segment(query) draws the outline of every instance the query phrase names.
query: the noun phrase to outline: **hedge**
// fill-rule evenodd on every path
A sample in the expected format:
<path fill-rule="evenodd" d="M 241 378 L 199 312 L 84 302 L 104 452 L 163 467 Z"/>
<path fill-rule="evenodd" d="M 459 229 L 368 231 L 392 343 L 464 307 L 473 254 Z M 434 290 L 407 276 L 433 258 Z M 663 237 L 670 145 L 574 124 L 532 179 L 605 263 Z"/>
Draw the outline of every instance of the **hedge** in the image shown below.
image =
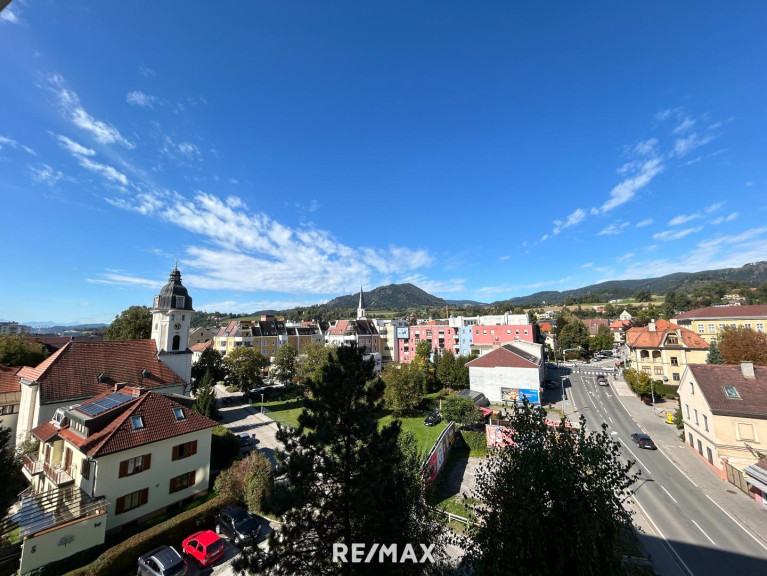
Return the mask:
<path fill-rule="evenodd" d="M 471 456 L 481 456 L 487 453 L 488 450 L 487 445 L 487 437 L 485 431 L 474 431 L 461 429 L 459 432 L 467 446 L 469 447 Z"/>
<path fill-rule="evenodd" d="M 221 507 L 227 503 L 224 498 L 218 496 L 201 505 L 133 536 L 104 552 L 92 563 L 72 573 L 73 576 L 109 576 L 117 574 L 126 574 L 135 572 L 137 566 L 136 562 L 139 556 L 164 543 L 171 545 L 179 546 L 182 540 L 198 530 L 209 528 L 213 525 L 215 516 Z"/>

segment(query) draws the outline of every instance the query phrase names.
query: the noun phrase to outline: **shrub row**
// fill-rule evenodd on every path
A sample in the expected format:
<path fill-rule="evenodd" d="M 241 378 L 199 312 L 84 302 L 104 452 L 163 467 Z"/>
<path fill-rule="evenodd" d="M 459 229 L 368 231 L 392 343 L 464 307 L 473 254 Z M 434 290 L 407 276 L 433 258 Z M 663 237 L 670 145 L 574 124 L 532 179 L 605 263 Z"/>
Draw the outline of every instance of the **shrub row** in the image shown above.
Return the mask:
<path fill-rule="evenodd" d="M 216 513 L 226 503 L 224 498 L 218 496 L 203 504 L 133 536 L 113 547 L 106 550 L 92 563 L 71 574 L 75 576 L 107 576 L 132 573 L 136 570 L 136 563 L 139 556 L 164 543 L 171 545 L 179 546 L 182 540 L 196 531 L 212 527 Z"/>
<path fill-rule="evenodd" d="M 474 431 L 461 429 L 459 433 L 462 437 L 465 443 L 469 448 L 471 452 L 471 456 L 480 456 L 486 454 L 488 450 L 486 433 L 483 431 Z"/>

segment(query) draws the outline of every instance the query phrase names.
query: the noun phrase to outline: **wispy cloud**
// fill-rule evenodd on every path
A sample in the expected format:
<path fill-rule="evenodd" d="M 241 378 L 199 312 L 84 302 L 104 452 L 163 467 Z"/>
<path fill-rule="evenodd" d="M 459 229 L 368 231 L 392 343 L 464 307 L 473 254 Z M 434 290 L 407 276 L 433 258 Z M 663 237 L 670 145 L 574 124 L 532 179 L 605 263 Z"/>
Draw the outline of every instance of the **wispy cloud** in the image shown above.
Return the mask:
<path fill-rule="evenodd" d="M 648 218 L 641 221 L 636 224 L 637 229 L 638 228 L 645 227 L 650 225 L 654 222 L 652 218 Z"/>
<path fill-rule="evenodd" d="M 664 168 L 660 158 L 656 157 L 643 162 L 638 168 L 637 173 L 630 177 L 625 179 L 613 188 L 610 192 L 610 198 L 599 208 L 591 211 L 595 213 L 605 213 L 610 211 L 633 199 L 637 192 L 649 184 L 653 178 L 662 172 Z"/>
<path fill-rule="evenodd" d="M 487 286 L 481 287 L 474 292 L 479 297 L 485 299 L 492 299 L 501 294 L 509 296 L 525 291 L 537 290 L 537 289 L 555 285 L 561 285 L 571 280 L 571 277 L 567 277 L 551 281 L 532 283 L 528 284 L 514 285 Z"/>
<path fill-rule="evenodd" d="M 129 182 L 127 176 L 113 167 L 96 161 L 92 159 L 96 154 L 95 150 L 83 146 L 64 135 L 54 134 L 62 147 L 73 155 L 73 156 L 83 168 L 99 174 L 109 182 L 121 184 L 123 186 L 127 186 Z"/>
<path fill-rule="evenodd" d="M 554 220 L 554 225 L 553 234 L 557 235 L 562 230 L 578 224 L 583 221 L 586 216 L 586 211 L 580 208 L 578 208 L 567 217 L 565 221 L 559 220 Z"/>
<path fill-rule="evenodd" d="M 36 155 L 35 151 L 31 148 L 25 145 L 21 144 L 15 140 L 9 137 L 4 136 L 0 136 L 0 150 L 2 150 L 4 146 L 15 149 L 19 148 L 23 150 L 29 154 L 34 156 Z"/>
<path fill-rule="evenodd" d="M 721 223 L 729 222 L 733 221 L 738 218 L 739 214 L 738 212 L 733 212 L 726 216 L 722 216 L 718 217 L 711 221 L 711 224 L 716 225 L 723 224 Z"/>
<path fill-rule="evenodd" d="M 12 6 L 8 5 L 4 10 L 0 11 L 0 23 L 18 24 L 20 21 L 18 16 L 17 11 L 16 5 Z"/>
<path fill-rule="evenodd" d="M 693 150 L 709 143 L 714 140 L 715 136 L 709 135 L 702 136 L 694 132 L 683 138 L 678 138 L 675 142 L 673 152 L 677 157 L 683 157 Z"/>
<path fill-rule="evenodd" d="M 717 202 L 706 207 L 702 210 L 694 213 L 693 214 L 679 215 L 671 219 L 668 224 L 670 226 L 677 226 L 698 219 L 700 219 L 707 215 L 717 211 L 726 203 L 724 202 Z"/>
<path fill-rule="evenodd" d="M 745 187 L 750 187 L 754 185 L 753 181 L 749 181 L 751 180 L 745 182 Z"/>
<path fill-rule="evenodd" d="M 84 146 L 63 135 L 51 133 L 58 139 L 61 146 L 75 156 L 93 156 L 96 154 L 95 150 Z"/>
<path fill-rule="evenodd" d="M 689 117 L 685 117 L 672 131 L 672 133 L 677 135 L 685 133 L 690 131 L 695 125 L 697 122 Z"/>
<path fill-rule="evenodd" d="M 691 234 L 699 232 L 703 227 L 695 227 L 681 230 L 669 230 L 657 233 L 653 235 L 653 239 L 664 241 L 671 241 L 680 239 L 685 237 Z"/>
<path fill-rule="evenodd" d="M 186 141 L 178 143 L 174 141 L 171 137 L 165 136 L 161 151 L 166 156 L 175 160 L 198 161 L 202 160 L 202 154 L 199 148 L 193 143 Z"/>
<path fill-rule="evenodd" d="M 635 256 L 635 252 L 629 252 L 617 258 L 617 262 L 620 263 L 630 260 Z"/>
<path fill-rule="evenodd" d="M 72 90 L 67 87 L 66 82 L 62 76 L 57 74 L 50 74 L 48 78 L 49 87 L 56 99 L 60 112 L 77 127 L 87 132 L 98 142 L 102 144 L 110 144 L 117 143 L 129 149 L 134 149 L 134 144 L 122 136 L 117 128 L 103 121 L 96 119 L 86 111 L 80 102 L 79 96 Z"/>
<path fill-rule="evenodd" d="M 634 153 L 641 156 L 650 156 L 655 154 L 656 149 L 658 145 L 658 138 L 652 138 L 640 142 L 635 145 L 633 149 Z"/>
<path fill-rule="evenodd" d="M 154 108 L 154 105 L 157 100 L 156 97 L 145 93 L 141 91 L 130 91 L 126 96 L 126 102 L 132 105 L 147 108 Z"/>
<path fill-rule="evenodd" d="M 147 78 L 150 78 L 156 76 L 156 72 L 151 68 L 143 64 L 138 67 L 138 72 L 143 76 Z"/>
<path fill-rule="evenodd" d="M 592 262 L 588 262 L 581 265 L 581 268 L 587 269 L 593 267 L 594 263 Z"/>
<path fill-rule="evenodd" d="M 112 272 L 106 272 L 99 278 L 87 278 L 86 281 L 93 284 L 119 285 L 123 285 L 148 288 L 149 289 L 158 289 L 162 287 L 163 283 L 153 279 L 141 278 L 129 275 Z"/>
<path fill-rule="evenodd" d="M 630 226 L 630 222 L 615 222 L 610 224 L 606 227 L 601 230 L 597 235 L 619 235 L 626 227 Z"/>
<path fill-rule="evenodd" d="M 49 186 L 53 186 L 64 178 L 64 174 L 60 171 L 53 168 L 47 164 L 43 163 L 36 166 L 30 166 L 31 177 L 34 182 L 47 184 Z"/>
<path fill-rule="evenodd" d="M 251 211 L 240 197 L 232 196 L 225 199 L 200 191 L 191 199 L 169 191 L 139 193 L 131 197 L 123 196 L 106 199 L 114 206 L 171 223 L 197 235 L 198 240 L 188 248 L 186 261 L 197 274 L 191 273 L 185 275 L 191 284 L 202 288 L 253 291 L 274 291 L 294 293 L 330 294 L 354 289 L 356 284 L 367 282 L 377 274 L 415 278 L 414 271 L 427 268 L 433 263 L 433 257 L 425 250 L 418 250 L 392 245 L 383 249 L 362 246 L 353 248 L 338 241 L 329 232 L 311 227 L 290 228 L 270 218 L 266 214 Z M 428 281 L 419 277 L 419 285 L 423 286 Z M 440 292 L 448 291 L 448 286 L 438 288 Z M 233 236 L 230 230 L 238 230 Z"/>

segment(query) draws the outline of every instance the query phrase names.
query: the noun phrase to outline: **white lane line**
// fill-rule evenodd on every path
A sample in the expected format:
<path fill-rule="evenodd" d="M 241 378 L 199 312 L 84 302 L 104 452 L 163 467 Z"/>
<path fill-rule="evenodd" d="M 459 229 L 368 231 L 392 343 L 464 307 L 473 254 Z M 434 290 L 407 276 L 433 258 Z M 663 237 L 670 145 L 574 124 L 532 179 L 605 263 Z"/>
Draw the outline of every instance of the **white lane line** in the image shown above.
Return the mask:
<path fill-rule="evenodd" d="M 674 501 L 674 503 L 678 504 L 678 503 L 674 497 L 664 488 L 666 487 L 661 486 L 662 490 Z"/>
<path fill-rule="evenodd" d="M 633 500 L 641 510 L 643 514 L 649 521 L 652 525 L 656 533 L 660 536 L 662 541 L 687 573 L 691 576 L 695 575 L 689 568 L 676 551 L 671 543 L 666 538 L 647 512 L 634 495 L 632 496 Z"/>
<path fill-rule="evenodd" d="M 641 466 L 646 470 L 648 474 L 652 474 L 652 473 L 641 461 L 633 452 L 628 446 L 624 444 L 624 446 L 632 455 Z"/>
<path fill-rule="evenodd" d="M 744 526 L 739 522 L 729 513 L 721 506 L 715 501 L 707 494 L 705 494 L 708 499 L 713 503 L 747 534 L 758 544 L 764 549 L 767 550 L 767 545 L 751 533 L 751 531 Z"/>
<path fill-rule="evenodd" d="M 691 521 L 700 531 L 712 544 L 716 546 L 716 544 L 706 533 L 695 521 L 691 519 Z"/>
<path fill-rule="evenodd" d="M 613 420 L 609 415 L 608 418 L 609 419 L 612 424 L 613 422 Z"/>

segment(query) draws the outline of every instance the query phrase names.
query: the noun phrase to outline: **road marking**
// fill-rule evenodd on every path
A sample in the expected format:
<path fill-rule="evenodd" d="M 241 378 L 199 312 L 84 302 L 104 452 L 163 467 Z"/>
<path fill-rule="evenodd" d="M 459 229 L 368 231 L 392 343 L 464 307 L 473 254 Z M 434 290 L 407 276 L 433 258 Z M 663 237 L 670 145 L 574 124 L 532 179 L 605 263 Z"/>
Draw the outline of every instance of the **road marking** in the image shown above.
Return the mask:
<path fill-rule="evenodd" d="M 674 501 L 674 503 L 678 504 L 678 503 L 674 497 L 664 488 L 666 487 L 661 486 L 662 490 Z"/>
<path fill-rule="evenodd" d="M 767 546 L 755 536 L 751 532 L 750 530 L 745 527 L 739 522 L 707 494 L 704 493 L 709 500 L 713 503 L 733 521 L 737 525 L 747 534 L 758 544 L 764 549 L 767 550 Z"/>
<path fill-rule="evenodd" d="M 671 544 L 666 538 L 647 512 L 634 495 L 632 496 L 633 500 L 639 507 L 643 514 L 649 521 L 652 525 L 655 531 L 661 538 L 663 542 L 673 555 L 681 566 L 690 576 L 694 576 L 694 573 L 689 568 L 679 555 Z"/>
<path fill-rule="evenodd" d="M 641 461 L 633 452 L 627 445 L 625 447 L 632 455 L 641 466 L 646 470 L 648 474 L 652 474 L 652 473 Z"/>
<path fill-rule="evenodd" d="M 716 546 L 716 544 L 706 533 L 695 521 L 691 519 L 691 521 L 700 531 L 712 544 Z"/>
<path fill-rule="evenodd" d="M 608 419 L 609 419 L 612 424 L 613 422 L 612 418 L 608 415 Z"/>

